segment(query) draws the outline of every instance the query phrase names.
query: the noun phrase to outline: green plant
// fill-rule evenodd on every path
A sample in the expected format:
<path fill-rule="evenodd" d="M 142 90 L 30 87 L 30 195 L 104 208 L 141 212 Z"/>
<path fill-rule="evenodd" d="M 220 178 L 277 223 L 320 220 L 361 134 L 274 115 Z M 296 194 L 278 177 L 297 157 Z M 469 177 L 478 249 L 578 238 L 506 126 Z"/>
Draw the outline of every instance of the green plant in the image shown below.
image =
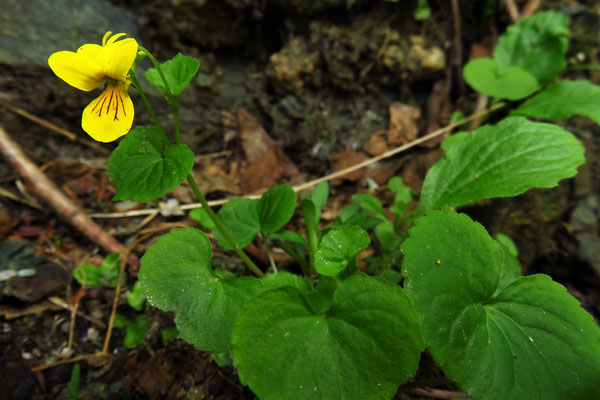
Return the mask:
<path fill-rule="evenodd" d="M 73 400 L 77 400 L 79 395 L 80 377 L 80 368 L 79 363 L 75 364 L 71 372 L 71 375 L 68 386 L 69 386 L 69 390 L 73 399 Z"/>
<path fill-rule="evenodd" d="M 73 275 L 78 282 L 83 286 L 92 287 L 97 286 L 116 287 L 119 276 L 119 265 L 120 253 L 110 254 L 99 266 L 91 264 L 81 264 L 73 271 Z M 120 314 L 115 314 L 114 326 L 125 328 L 125 336 L 123 341 L 123 345 L 128 348 L 135 347 L 143 341 L 149 327 L 149 323 L 147 315 L 141 314 L 132 319 L 130 319 Z M 137 280 L 126 293 L 127 304 L 136 311 L 142 311 L 146 303 L 146 299 L 142 291 L 141 282 Z"/>
<path fill-rule="evenodd" d="M 193 153 L 181 142 L 177 97 L 194 76 L 199 63 L 181 54 L 161 65 L 144 48 L 140 51 L 155 65 L 146 75 L 148 81 L 163 92 L 173 111 L 176 141 L 172 143 L 155 117 L 132 68 L 130 78 L 152 114 L 156 126 L 137 127 L 127 134 L 109 159 L 109 178 L 115 183 L 116 199 L 149 200 L 161 196 L 186 180 L 204 207 L 192 215 L 206 229 L 211 229 L 218 245 L 236 252 L 256 277 L 234 276 L 212 267 L 212 245 L 204 232 L 194 228 L 175 229 L 157 239 L 142 258 L 139 279 L 149 304 L 174 313 L 179 336 L 199 349 L 213 351 L 220 366 L 233 362 L 241 378 L 261 399 L 376 399 L 393 397 L 399 386 L 415 375 L 422 351 L 427 347 L 445 374 L 474 399 L 570 398 L 593 399 L 600 397 L 600 328 L 565 289 L 545 275 L 522 276 L 514 245 L 504 236 L 494 241 L 480 224 L 449 208 L 466 205 L 483 199 L 518 195 L 529 189 L 554 187 L 560 180 L 574 176 L 584 160 L 583 147 L 573 135 L 556 125 L 528 120 L 522 116 L 508 116 L 497 123 L 451 136 L 441 145 L 446 155 L 427 172 L 416 211 L 407 212 L 414 195 L 396 177 L 387 184 L 396 196 L 388 213 L 376 197 L 357 193 L 331 226 L 321 226 L 320 215 L 328 196 L 328 184 L 321 184 L 298 201 L 292 189 L 282 184 L 269 189 L 258 199 L 232 199 L 214 215 L 192 177 Z M 597 109 L 585 102 L 597 89 L 588 83 L 551 83 L 564 66 L 567 18 L 557 13 L 539 13 L 510 28 L 502 37 L 492 59 L 465 66 L 465 79 L 477 89 L 498 98 L 521 99 L 544 87 L 542 92 L 512 111 L 516 114 L 552 119 L 581 113 L 596 118 Z M 270 259 L 271 273 L 266 274 L 241 250 L 259 235 Z M 303 272 L 302 276 L 279 270 L 270 254 L 273 244 L 290 254 Z M 371 243 L 371 230 L 379 254 L 368 259 L 370 275 L 358 270 L 356 256 Z M 568 110 L 546 106 L 557 92 L 567 92 L 575 99 Z M 298 208 L 305 224 L 300 233 L 284 229 Z M 505 82 L 522 82 L 518 91 Z M 128 322 L 139 327 L 143 321 Z"/>

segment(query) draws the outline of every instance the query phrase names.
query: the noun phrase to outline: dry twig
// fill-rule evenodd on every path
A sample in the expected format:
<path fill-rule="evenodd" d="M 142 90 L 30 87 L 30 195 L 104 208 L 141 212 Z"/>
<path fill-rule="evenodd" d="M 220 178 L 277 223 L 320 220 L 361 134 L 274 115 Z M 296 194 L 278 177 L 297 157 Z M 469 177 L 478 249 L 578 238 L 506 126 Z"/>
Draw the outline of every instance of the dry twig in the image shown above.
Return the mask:
<path fill-rule="evenodd" d="M 98 244 L 108 252 L 113 253 L 117 252 L 124 254 L 128 251 L 124 246 L 109 235 L 98 225 L 93 221 L 75 204 L 65 195 L 61 192 L 59 188 L 29 160 L 20 148 L 9 136 L 4 129 L 0 126 L 0 151 L 14 168 L 23 176 L 30 186 L 32 190 L 37 196 L 45 201 L 63 218 L 91 240 Z M 130 262 L 136 265 L 138 260 L 132 256 Z"/>

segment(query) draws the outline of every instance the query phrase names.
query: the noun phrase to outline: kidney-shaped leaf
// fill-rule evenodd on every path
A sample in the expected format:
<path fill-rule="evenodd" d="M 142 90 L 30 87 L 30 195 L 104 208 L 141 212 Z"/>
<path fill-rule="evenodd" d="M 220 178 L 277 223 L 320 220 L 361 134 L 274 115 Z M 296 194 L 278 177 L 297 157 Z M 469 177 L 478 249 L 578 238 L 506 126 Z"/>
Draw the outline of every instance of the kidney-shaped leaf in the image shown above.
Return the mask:
<path fill-rule="evenodd" d="M 561 81 L 551 85 L 546 89 L 522 104 L 513 114 L 526 116 L 550 120 L 554 120 L 568 118 L 574 115 L 582 115 L 590 118 L 600 125 L 600 86 L 594 85 L 586 80 L 579 80 L 577 81 Z"/>
<path fill-rule="evenodd" d="M 429 170 L 424 181 L 419 207 L 421 211 L 449 206 L 460 206 L 486 198 L 512 196 L 522 193 L 526 190 L 535 187 L 548 188 L 556 185 L 560 179 L 575 176 L 577 167 L 585 161 L 583 147 L 574 136 L 556 125 L 532 122 L 520 117 L 509 117 L 494 126 L 487 125 L 469 133 L 462 133 L 463 137 L 458 141 L 447 147 L 447 154 Z"/>
<path fill-rule="evenodd" d="M 109 179 L 114 182 L 116 193 L 113 200 L 124 200 L 147 201 L 157 198 L 174 189 L 182 183 L 194 165 L 194 156 L 187 146 L 180 144 L 170 144 L 164 133 L 156 127 L 150 126 L 138 126 L 127 134 L 110 156 L 108 166 Z"/>
<path fill-rule="evenodd" d="M 205 234 L 193 228 L 175 229 L 159 238 L 148 250 L 142 259 L 139 278 L 142 283 L 142 288 L 150 304 L 162 310 L 176 312 L 175 322 L 181 337 L 201 350 L 225 351 L 230 349 L 233 324 L 244 303 L 262 290 L 262 284 L 260 280 L 253 278 L 220 279 L 214 274 L 211 265 L 211 245 Z"/>
<path fill-rule="evenodd" d="M 296 207 L 295 193 L 292 188 L 286 185 L 278 185 L 270 188 L 262 195 L 258 203 L 258 216 L 260 224 L 260 230 L 265 233 L 272 233 L 276 232 L 284 226 L 291 218 Z"/>
<path fill-rule="evenodd" d="M 426 343 L 435 359 L 447 375 L 475 399 L 497 400 L 538 399 L 598 399 L 600 394 L 600 330 L 593 319 L 563 287 L 544 275 L 536 275 L 518 278 L 500 291 L 501 278 L 504 259 L 501 245 L 489 237 L 484 228 L 464 215 L 447 210 L 429 212 L 426 216 L 418 219 L 402 249 L 405 255 L 403 266 L 406 290 L 421 318 Z"/>
<path fill-rule="evenodd" d="M 513 66 L 503 66 L 496 61 L 490 58 L 485 57 L 475 59 L 467 63 L 463 70 L 463 75 L 467 83 L 477 91 L 501 99 L 517 100 L 527 97 L 539 89 L 539 85 L 535 77 L 525 70 L 519 67 Z"/>
<path fill-rule="evenodd" d="M 348 263 L 352 262 L 357 255 L 369 245 L 370 241 L 368 234 L 361 228 L 357 226 L 349 225 L 331 229 L 328 233 L 324 235 L 319 244 L 315 256 L 315 268 L 320 274 L 328 276 L 334 276 L 344 269 Z"/>
<path fill-rule="evenodd" d="M 178 95 L 186 88 L 197 72 L 199 67 L 199 61 L 191 57 L 182 55 L 180 52 L 174 58 L 163 63 L 161 63 L 161 68 L 166 80 L 173 95 Z M 149 68 L 146 73 L 146 78 L 152 85 L 168 94 L 169 92 L 156 68 Z"/>
<path fill-rule="evenodd" d="M 259 397 L 272 400 L 285 399 L 325 399 L 329 400 L 354 399 L 361 400 L 391 398 L 399 385 L 415 373 L 422 345 L 419 329 L 419 323 L 410 303 L 401 288 L 381 279 L 362 275 L 355 275 L 340 283 L 336 290 L 329 310 L 319 314 L 314 312 L 301 292 L 291 287 L 268 291 L 248 302 L 235 324 L 234 333 L 234 362 L 241 378 Z"/>

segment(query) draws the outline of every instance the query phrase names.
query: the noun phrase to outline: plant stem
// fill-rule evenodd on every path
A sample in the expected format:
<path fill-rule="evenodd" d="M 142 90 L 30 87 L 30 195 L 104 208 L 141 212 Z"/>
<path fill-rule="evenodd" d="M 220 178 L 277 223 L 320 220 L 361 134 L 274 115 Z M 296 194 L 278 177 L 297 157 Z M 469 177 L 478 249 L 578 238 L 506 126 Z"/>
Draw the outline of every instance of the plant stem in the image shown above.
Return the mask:
<path fill-rule="evenodd" d="M 150 60 L 156 69 L 167 90 L 167 94 L 172 97 L 173 93 L 160 66 L 160 64 L 154 56 L 146 49 L 140 46 L 139 51 L 143 52 Z"/>
<path fill-rule="evenodd" d="M 191 174 L 188 174 L 186 179 L 193 192 L 211 220 L 233 249 L 253 273 L 259 277 L 264 277 L 264 274 L 245 253 L 233 239 L 227 229 L 221 222 L 217 215 L 213 212 Z M 181 145 L 180 125 L 178 111 L 178 101 L 177 96 L 173 94 L 159 63 L 149 51 L 142 47 L 139 50 L 145 53 L 157 70 L 167 90 L 167 100 L 172 110 L 176 135 L 176 143 Z M 132 69 L 132 79 L 143 99 L 146 98 L 141 87 L 136 82 L 135 74 Z M 150 105 L 147 101 L 144 101 L 152 116 L 154 114 Z M 155 122 L 160 127 L 158 121 L 154 115 Z"/>
<path fill-rule="evenodd" d="M 169 102 L 173 112 L 173 117 L 176 136 L 176 140 L 177 144 L 181 144 L 180 125 L 178 111 L 178 97 L 176 96 L 172 96 Z"/>
<path fill-rule="evenodd" d="M 233 239 L 218 217 L 212 210 L 208 204 L 204 196 L 197 185 L 191 174 L 188 174 L 186 179 L 191 188 L 198 200 L 200 202 L 217 229 L 219 230 L 233 249 L 244 262 L 252 272 L 260 278 L 264 277 L 264 274 L 254 263 L 239 246 Z"/>
<path fill-rule="evenodd" d="M 131 68 L 130 73 L 131 82 L 133 82 L 134 86 L 140 95 L 154 123 L 157 128 L 164 132 L 164 131 L 152 107 L 149 102 L 145 93 L 141 87 L 136 75 L 135 71 Z"/>
<path fill-rule="evenodd" d="M 261 234 L 263 241 L 268 257 L 271 266 L 275 273 L 279 272 L 272 256 L 272 253 L 269 244 L 267 235 L 261 233 Z"/>

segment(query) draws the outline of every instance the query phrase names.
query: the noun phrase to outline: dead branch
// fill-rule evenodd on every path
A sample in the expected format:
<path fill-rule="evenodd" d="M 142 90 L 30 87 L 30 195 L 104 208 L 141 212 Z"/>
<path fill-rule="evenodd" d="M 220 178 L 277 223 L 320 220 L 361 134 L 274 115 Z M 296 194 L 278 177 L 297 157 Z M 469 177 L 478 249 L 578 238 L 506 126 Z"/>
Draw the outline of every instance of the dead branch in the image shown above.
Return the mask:
<path fill-rule="evenodd" d="M 127 254 L 126 247 L 109 235 L 64 194 L 60 190 L 37 166 L 30 161 L 20 148 L 10 137 L 0 125 L 0 151 L 14 168 L 21 174 L 30 186 L 35 195 L 46 202 L 63 218 L 91 240 L 99 245 L 108 252 L 113 253 L 118 252 L 122 254 Z M 134 265 L 137 265 L 137 257 L 131 257 L 129 261 Z"/>

